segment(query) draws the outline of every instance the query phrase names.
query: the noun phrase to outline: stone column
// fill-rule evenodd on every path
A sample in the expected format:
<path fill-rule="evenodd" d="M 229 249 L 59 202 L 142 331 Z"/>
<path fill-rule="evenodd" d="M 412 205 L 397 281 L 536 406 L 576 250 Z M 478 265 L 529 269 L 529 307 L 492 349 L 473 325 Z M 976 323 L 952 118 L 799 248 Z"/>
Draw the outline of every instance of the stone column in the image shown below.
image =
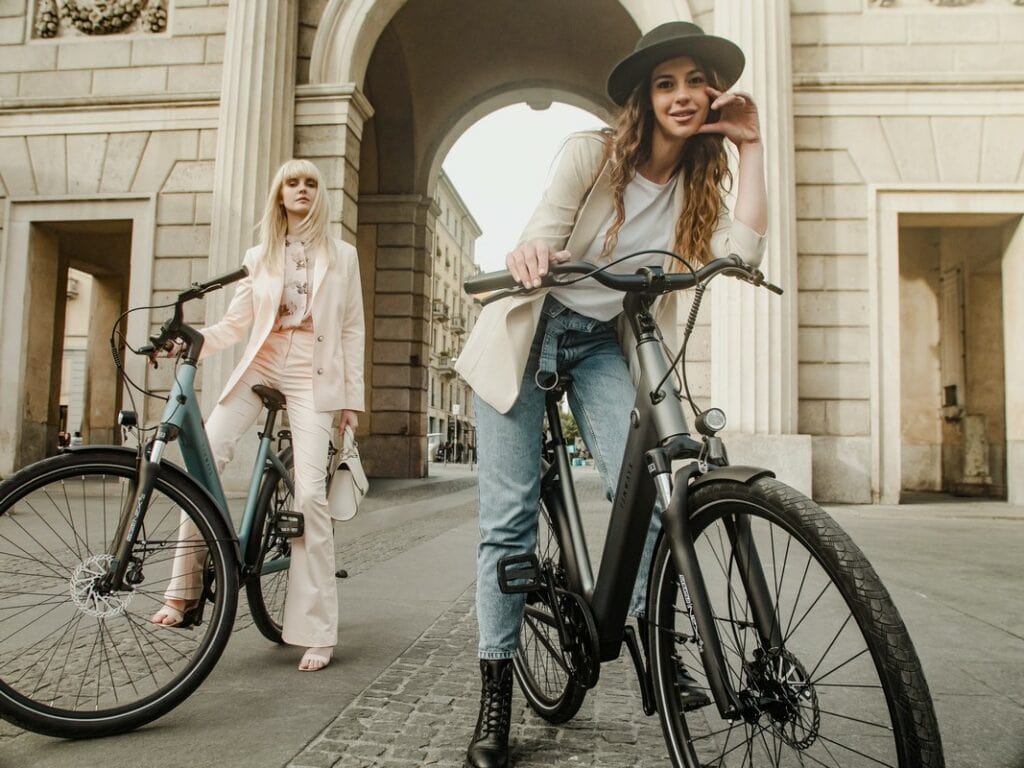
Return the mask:
<path fill-rule="evenodd" d="M 715 0 L 715 33 L 736 42 L 746 54 L 746 69 L 736 88 L 751 93 L 759 107 L 766 160 L 766 175 L 769 206 L 768 245 L 762 268 L 770 280 L 786 289 L 781 297 L 736 281 L 719 279 L 712 290 L 712 403 L 724 408 L 729 418 L 729 457 L 736 463 L 756 463 L 774 468 L 781 479 L 809 495 L 811 491 L 811 437 L 797 435 L 797 295 L 795 179 L 790 28 L 790 4 L 788 0 Z"/>
<path fill-rule="evenodd" d="M 433 238 L 438 208 L 432 199 L 415 194 L 360 195 L 359 204 L 359 251 L 374 254 L 374 271 L 363 270 L 364 292 L 369 281 L 373 281 L 373 310 L 366 332 L 372 337 L 371 354 L 366 366 L 371 435 L 362 441 L 365 449 L 362 453 L 368 474 L 385 477 L 423 477 L 427 474 L 426 423 L 429 352 L 429 320 Z"/>
<path fill-rule="evenodd" d="M 257 236 L 254 228 L 259 219 L 273 173 L 293 152 L 295 68 L 298 22 L 297 3 L 287 0 L 250 0 L 229 4 L 216 150 L 208 276 L 213 276 L 238 268 L 245 250 L 255 244 Z M 242 352 L 241 347 L 212 357 L 203 364 L 203 411 L 208 413 L 219 395 L 221 387 Z M 229 289 L 210 294 L 205 300 L 208 321 L 221 317 L 233 292 Z"/>

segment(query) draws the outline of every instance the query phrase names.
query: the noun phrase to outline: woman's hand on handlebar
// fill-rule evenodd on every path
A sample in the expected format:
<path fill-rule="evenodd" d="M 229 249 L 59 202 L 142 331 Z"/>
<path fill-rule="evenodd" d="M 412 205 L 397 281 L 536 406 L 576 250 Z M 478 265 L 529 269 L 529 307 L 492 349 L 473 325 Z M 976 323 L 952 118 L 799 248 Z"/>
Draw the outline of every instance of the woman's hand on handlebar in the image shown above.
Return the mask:
<path fill-rule="evenodd" d="M 154 369 L 158 367 L 157 359 L 162 357 L 165 358 L 174 358 L 181 354 L 185 346 L 183 342 L 178 339 L 166 341 L 161 347 L 154 348 L 148 355 L 150 363 Z"/>
<path fill-rule="evenodd" d="M 570 251 L 564 250 L 553 252 L 547 242 L 541 239 L 537 239 L 522 244 L 506 256 L 506 266 L 520 284 L 526 288 L 540 288 L 542 279 L 547 273 L 549 263 L 563 263 L 571 259 Z"/>

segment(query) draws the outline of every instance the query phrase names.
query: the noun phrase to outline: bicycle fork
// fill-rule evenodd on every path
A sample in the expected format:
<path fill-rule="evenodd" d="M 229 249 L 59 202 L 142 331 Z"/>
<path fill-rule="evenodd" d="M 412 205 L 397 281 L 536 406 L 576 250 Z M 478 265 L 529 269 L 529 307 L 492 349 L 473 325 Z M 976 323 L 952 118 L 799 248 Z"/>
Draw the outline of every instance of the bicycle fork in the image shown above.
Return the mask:
<path fill-rule="evenodd" d="M 679 586 L 690 623 L 694 641 L 697 645 L 713 696 L 721 716 L 728 721 L 748 716 L 757 710 L 759 702 L 747 692 L 736 691 L 729 678 L 716 619 L 709 600 L 706 585 L 697 558 L 689 515 L 688 500 L 690 480 L 701 471 L 694 461 L 676 473 L 673 489 L 662 518 L 663 526 L 670 543 L 672 556 L 679 578 Z M 744 516 L 725 517 L 724 522 L 732 551 L 751 608 L 753 624 L 756 628 L 763 649 L 777 649 L 782 647 L 781 631 L 767 581 L 752 537 L 749 520 Z M 668 472 L 654 475 L 659 494 L 667 495 Z"/>

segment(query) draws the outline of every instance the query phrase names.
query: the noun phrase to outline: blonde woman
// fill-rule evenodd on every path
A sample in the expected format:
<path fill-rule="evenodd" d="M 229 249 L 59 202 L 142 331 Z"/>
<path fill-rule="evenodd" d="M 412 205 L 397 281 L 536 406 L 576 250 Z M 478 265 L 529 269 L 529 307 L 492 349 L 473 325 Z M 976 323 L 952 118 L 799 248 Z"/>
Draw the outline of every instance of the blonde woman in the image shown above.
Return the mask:
<path fill-rule="evenodd" d="M 671 22 L 652 29 L 609 76 L 608 96 L 622 108 L 613 131 L 578 134 L 567 140 L 552 181 L 515 249 L 507 257 L 507 267 L 524 286 L 539 287 L 550 262 L 581 259 L 601 264 L 642 249 L 674 250 L 694 265 L 733 252 L 755 265 L 761 261 L 767 218 L 762 151 L 757 110 L 749 95 L 727 92 L 743 72 L 744 56 L 738 47 L 687 22 Z M 523 611 L 523 595 L 502 595 L 497 583 L 497 564 L 502 558 L 535 550 L 539 489 L 537 435 L 541 433 L 546 385 L 558 371 L 572 374 L 568 400 L 610 496 L 616 487 L 635 393 L 615 322 L 622 309 L 622 295 L 591 280 L 496 302 L 485 307 L 457 362 L 457 369 L 475 390 L 480 506 L 477 595 L 482 693 L 478 720 L 465 760 L 470 768 L 507 767 L 514 655 Z M 722 200 L 730 181 L 724 138 L 736 147 L 739 174 L 732 220 Z M 652 254 L 610 267 L 630 273 L 647 264 L 679 271 L 681 262 Z M 672 345 L 675 294 L 669 294 L 657 308 L 668 343 Z M 641 613 L 648 566 L 642 563 L 630 611 Z"/>
<path fill-rule="evenodd" d="M 232 373 L 206 425 L 218 472 L 232 458 L 237 441 L 258 417 L 263 404 L 250 387 L 259 383 L 278 388 L 285 396 L 293 444 L 296 505 L 304 517 L 304 536 L 293 540 L 283 626 L 284 642 L 306 648 L 298 669 L 317 672 L 330 662 L 337 639 L 338 619 L 332 524 L 326 501 L 325 465 L 335 425 L 357 427 L 357 412 L 364 410 L 364 324 L 358 260 L 354 247 L 328 237 L 329 207 L 319 171 L 310 161 L 293 159 L 285 163 L 274 176 L 261 223 L 260 243 L 246 252 L 243 261 L 250 274 L 240 282 L 223 319 L 201 331 L 205 339 L 203 358 L 248 339 L 242 359 Z M 151 621 L 169 627 L 188 624 L 188 611 L 195 598 L 199 566 L 182 556 L 176 559 L 173 578 L 165 594 L 165 603 Z"/>

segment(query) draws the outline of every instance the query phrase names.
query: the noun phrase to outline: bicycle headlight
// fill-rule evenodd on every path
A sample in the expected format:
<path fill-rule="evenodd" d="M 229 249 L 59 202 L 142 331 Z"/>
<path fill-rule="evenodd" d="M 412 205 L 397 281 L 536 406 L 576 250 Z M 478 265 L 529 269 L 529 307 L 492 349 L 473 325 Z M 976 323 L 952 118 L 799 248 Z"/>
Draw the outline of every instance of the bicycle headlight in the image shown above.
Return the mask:
<path fill-rule="evenodd" d="M 699 432 L 705 436 L 712 437 L 718 432 L 725 428 L 727 422 L 725 412 L 718 408 L 710 408 L 699 414 L 696 418 L 696 426 Z"/>

